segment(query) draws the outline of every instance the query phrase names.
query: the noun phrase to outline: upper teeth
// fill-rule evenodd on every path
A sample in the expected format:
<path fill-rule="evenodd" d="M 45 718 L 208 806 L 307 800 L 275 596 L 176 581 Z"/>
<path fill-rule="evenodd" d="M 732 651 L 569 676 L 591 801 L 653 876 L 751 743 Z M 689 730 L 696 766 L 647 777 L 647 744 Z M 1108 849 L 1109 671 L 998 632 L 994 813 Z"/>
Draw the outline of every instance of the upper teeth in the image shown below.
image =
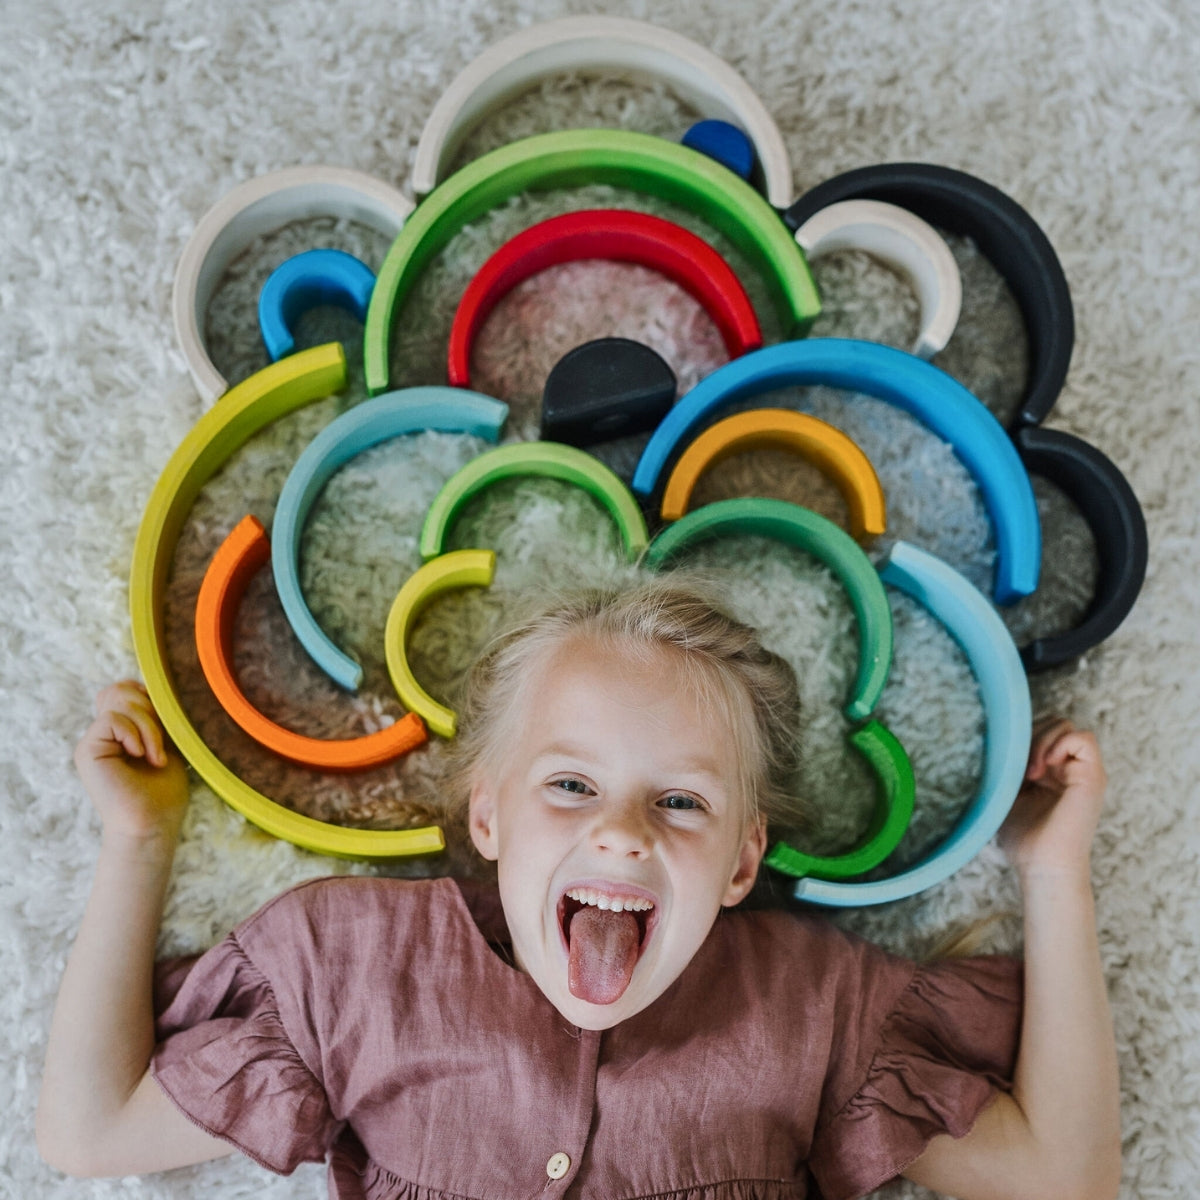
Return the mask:
<path fill-rule="evenodd" d="M 654 907 L 652 902 L 643 898 L 615 897 L 606 895 L 595 889 L 585 888 L 574 888 L 567 891 L 566 896 L 585 905 L 595 906 L 603 910 L 622 911 L 648 911 Z"/>

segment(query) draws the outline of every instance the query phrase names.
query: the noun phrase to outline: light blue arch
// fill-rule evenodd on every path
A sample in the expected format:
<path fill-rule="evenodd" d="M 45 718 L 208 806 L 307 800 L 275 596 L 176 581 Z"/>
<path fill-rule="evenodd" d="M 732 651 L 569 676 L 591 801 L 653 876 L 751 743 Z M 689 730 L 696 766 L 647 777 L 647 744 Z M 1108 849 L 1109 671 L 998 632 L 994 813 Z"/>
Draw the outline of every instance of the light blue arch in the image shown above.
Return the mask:
<path fill-rule="evenodd" d="M 797 899 L 820 905 L 843 907 L 872 905 L 901 899 L 936 885 L 968 863 L 995 835 L 1014 802 L 1024 777 L 1032 737 L 1032 708 L 1028 683 L 1015 642 L 993 607 L 962 575 L 934 556 L 902 541 L 895 543 L 880 573 L 884 582 L 900 589 L 928 609 L 946 628 L 961 647 L 977 680 L 986 721 L 984 771 L 977 793 L 948 837 L 920 862 L 898 874 L 876 881 L 841 883 L 804 877 L 796 883 L 793 894 Z"/>
<path fill-rule="evenodd" d="M 401 435 L 431 430 L 468 433 L 496 443 L 508 414 L 508 405 L 482 394 L 444 386 L 424 386 L 397 390 L 361 403 L 326 426 L 298 458 L 281 491 L 272 527 L 272 566 L 277 592 L 293 631 L 313 660 L 336 682 L 348 690 L 356 690 L 362 679 L 362 667 L 333 643 L 314 619 L 300 588 L 298 564 L 301 535 L 311 506 L 331 476 L 350 459 L 382 442 Z"/>

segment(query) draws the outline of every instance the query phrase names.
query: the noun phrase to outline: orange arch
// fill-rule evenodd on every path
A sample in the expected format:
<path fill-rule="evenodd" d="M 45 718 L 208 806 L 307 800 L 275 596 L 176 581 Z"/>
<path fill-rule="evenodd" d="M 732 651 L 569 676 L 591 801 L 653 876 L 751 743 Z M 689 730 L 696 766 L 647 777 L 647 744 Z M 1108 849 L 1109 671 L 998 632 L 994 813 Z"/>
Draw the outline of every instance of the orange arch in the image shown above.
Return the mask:
<path fill-rule="evenodd" d="M 197 602 L 195 632 L 198 655 L 207 682 L 228 715 L 252 738 L 282 757 L 305 766 L 326 771 L 357 771 L 379 766 L 427 742 L 425 725 L 417 714 L 409 713 L 386 729 L 355 739 L 323 740 L 294 733 L 269 720 L 248 701 L 237 682 L 232 665 L 232 633 L 237 611 L 251 577 L 270 560 L 270 544 L 262 524 L 253 516 L 245 516 L 225 540 L 206 571 Z"/>
<path fill-rule="evenodd" d="M 860 541 L 883 534 L 886 527 L 885 499 L 879 479 L 867 455 L 848 435 L 816 417 L 786 409 L 763 408 L 732 415 L 709 427 L 689 445 L 672 470 L 663 494 L 661 516 L 668 522 L 683 517 L 696 483 L 705 469 L 728 457 L 755 448 L 786 448 L 806 458 L 832 478 L 847 504 L 851 534 Z"/>

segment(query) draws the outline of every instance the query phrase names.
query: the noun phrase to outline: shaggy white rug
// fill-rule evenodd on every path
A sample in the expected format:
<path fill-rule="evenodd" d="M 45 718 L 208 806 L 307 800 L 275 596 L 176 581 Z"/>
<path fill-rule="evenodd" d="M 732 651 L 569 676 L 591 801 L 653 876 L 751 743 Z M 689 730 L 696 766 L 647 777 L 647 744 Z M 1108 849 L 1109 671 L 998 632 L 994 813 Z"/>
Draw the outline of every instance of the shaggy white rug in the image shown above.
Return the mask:
<path fill-rule="evenodd" d="M 72 1182 L 41 1165 L 33 1145 L 33 1113 L 53 996 L 90 882 L 99 830 L 69 762 L 100 685 L 135 671 L 127 612 L 127 567 L 144 502 L 167 459 L 204 410 L 175 347 L 168 306 L 175 263 L 197 219 L 233 185 L 297 162 L 352 166 L 404 187 L 424 120 L 456 72 L 491 43 L 529 22 L 591 10 L 652 20 L 712 47 L 752 82 L 784 133 L 800 192 L 845 168 L 919 159 L 965 169 L 1002 187 L 1033 213 L 1057 249 L 1073 291 L 1078 333 L 1069 381 L 1047 424 L 1088 438 L 1123 468 L 1147 511 L 1152 559 L 1140 603 L 1116 635 L 1081 661 L 1034 680 L 1035 707 L 1063 709 L 1101 733 L 1112 789 L 1094 855 L 1102 941 L 1122 1061 L 1126 1197 L 1189 1197 L 1200 1178 L 1200 835 L 1193 794 L 1198 762 L 1196 606 L 1198 233 L 1193 201 L 1200 183 L 1200 16 L 1186 3 L 1010 0 L 969 5 L 683 0 L 595 4 L 466 0 L 438 9 L 415 0 L 220 4 L 7 0 L 0 46 L 0 281 L 2 629 L 0 633 L 0 1080 L 0 1195 L 8 1197 L 321 1197 L 326 1188 L 320 1167 L 281 1180 L 238 1158 L 146 1179 Z M 417 562 L 416 535 L 428 499 L 482 445 L 467 437 L 432 435 L 389 442 L 337 474 L 314 511 L 304 545 L 304 584 L 318 619 L 367 669 L 361 696 L 338 694 L 295 648 L 266 577 L 256 580 L 239 619 L 238 666 L 250 697 L 282 722 L 323 737 L 368 731 L 397 714 L 379 647 L 388 605 Z M 437 746 L 363 778 L 332 780 L 278 767 L 212 711 L 189 642 L 190 605 L 211 552 L 246 511 L 267 521 L 293 458 L 323 422 L 362 397 L 360 331 L 350 319 L 321 312 L 305 323 L 301 340 L 345 339 L 355 373 L 350 389 L 256 438 L 205 492 L 184 532 L 169 598 L 173 661 L 196 721 L 230 764 L 266 792 L 314 815 L 382 828 L 436 811 Z M 512 292 L 487 326 L 476 349 L 474 386 L 512 403 L 506 440 L 535 437 L 541 385 L 552 363 L 579 341 L 615 332 L 652 343 L 687 386 L 724 361 L 721 345 L 703 312 L 672 285 L 639 268 L 589 263 L 558 268 Z M 854 619 L 842 594 L 805 556 L 770 545 L 720 543 L 696 555 L 799 668 L 807 707 L 805 791 L 819 812 L 816 842 L 833 847 L 853 835 L 871 801 L 866 779 L 844 750 L 840 707 L 855 661 Z M 501 560 L 494 589 L 450 595 L 421 624 L 413 662 L 431 692 L 450 698 L 473 651 L 531 583 L 606 578 L 626 572 L 612 528 L 593 503 L 565 485 L 525 482 L 497 487 L 463 517 L 454 541 L 495 547 Z M 979 778 L 981 714 L 966 664 L 946 635 L 917 607 L 896 599 L 897 661 L 881 713 L 910 749 L 921 785 L 920 813 L 901 856 L 911 856 L 946 829 Z M 914 422 L 879 403 L 815 389 L 781 398 L 845 427 L 875 460 L 888 497 L 891 531 L 937 552 L 986 589 L 991 569 L 990 530 L 972 484 L 952 454 Z M 163 954 L 202 949 L 284 886 L 318 874 L 373 869 L 316 857 L 260 834 L 197 783 L 162 934 Z M 492 250 L 534 220 L 583 205 L 613 203 L 681 214 L 616 190 L 596 187 L 514 200 L 455 237 L 406 307 L 393 353 L 405 384 L 443 382 L 445 333 L 460 291 Z M 533 131 L 612 124 L 678 138 L 695 115 L 667 89 L 634 81 L 557 78 L 491 115 L 463 151 L 464 158 Z M 995 948 L 1017 949 L 1016 890 L 992 847 L 944 885 L 898 905 L 839 918 L 889 946 L 916 953 L 953 925 L 1000 910 Z M 317 220 L 264 239 L 232 269 L 210 309 L 210 349 L 231 379 L 264 365 L 253 313 L 258 286 L 276 263 L 309 245 L 343 246 L 377 267 L 387 245 L 357 226 Z M 938 361 L 1004 416 L 1021 390 L 1021 322 L 991 267 L 958 238 L 966 301 L 959 334 Z M 1086 605 L 1095 567 L 1087 527 L 1056 491 L 1038 484 L 1047 544 L 1045 585 L 1005 617 L 1019 637 L 1071 624 Z M 857 255 L 818 264 L 827 309 L 814 332 L 910 342 L 916 305 L 903 282 Z M 697 500 L 753 491 L 789 497 L 841 516 L 836 494 L 793 460 L 762 454 L 714 470 Z M 627 475 L 638 446 L 606 446 L 602 456 Z"/>

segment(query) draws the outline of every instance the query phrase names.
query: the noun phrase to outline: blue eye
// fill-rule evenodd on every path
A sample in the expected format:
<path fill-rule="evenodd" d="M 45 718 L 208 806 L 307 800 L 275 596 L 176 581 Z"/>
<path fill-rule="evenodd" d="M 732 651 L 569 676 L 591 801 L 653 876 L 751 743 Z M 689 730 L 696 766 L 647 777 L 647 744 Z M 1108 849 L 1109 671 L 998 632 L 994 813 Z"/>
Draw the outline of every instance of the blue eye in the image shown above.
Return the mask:
<path fill-rule="evenodd" d="M 661 806 L 670 809 L 683 811 L 690 810 L 699 810 L 703 806 L 694 798 L 685 794 L 670 794 L 660 801 Z"/>
<path fill-rule="evenodd" d="M 574 794 L 585 794 L 589 789 L 581 780 L 573 778 L 566 778 L 554 781 L 553 786 L 561 790 Z"/>

